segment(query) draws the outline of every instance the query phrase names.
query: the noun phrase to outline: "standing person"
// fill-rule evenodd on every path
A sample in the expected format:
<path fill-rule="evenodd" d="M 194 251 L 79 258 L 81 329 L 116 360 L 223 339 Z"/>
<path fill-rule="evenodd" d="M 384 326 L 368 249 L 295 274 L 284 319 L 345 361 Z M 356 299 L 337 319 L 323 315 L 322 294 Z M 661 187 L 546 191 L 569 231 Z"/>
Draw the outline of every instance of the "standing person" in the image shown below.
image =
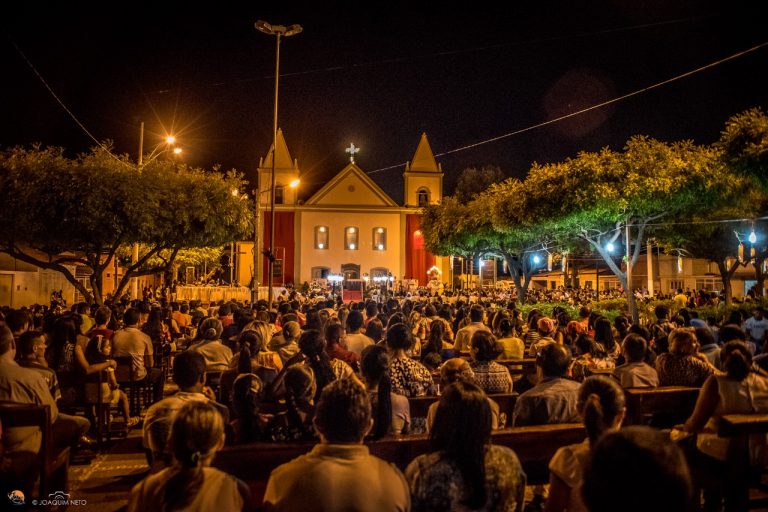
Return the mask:
<path fill-rule="evenodd" d="M 581 487 L 585 466 L 590 454 L 590 448 L 605 432 L 616 431 L 620 428 L 626 413 L 624 392 L 614 380 L 601 376 L 592 376 L 585 379 L 579 391 L 578 407 L 588 436 L 584 442 L 560 448 L 555 454 L 549 464 L 550 476 L 550 490 L 545 509 L 546 512 L 581 512 L 586 510 L 581 497 Z"/>
<path fill-rule="evenodd" d="M 172 466 L 146 478 L 132 489 L 127 508 L 129 512 L 140 512 L 145 510 L 204 512 L 212 510 L 243 511 L 251 493 L 243 482 L 217 469 L 209 467 L 215 455 L 224 445 L 224 421 L 214 406 L 205 402 L 191 401 L 180 408 L 173 420 L 170 441 L 174 461 Z"/>
<path fill-rule="evenodd" d="M 758 306 L 754 311 L 753 316 L 749 317 L 742 325 L 742 329 L 747 336 L 753 355 L 759 354 L 762 349 L 764 343 L 768 337 L 768 320 L 765 316 L 765 308 Z"/>
<path fill-rule="evenodd" d="M 363 442 L 372 425 L 371 410 L 366 391 L 356 379 L 342 379 L 333 382 L 324 389 L 317 407 L 314 423 L 321 440 L 312 451 L 276 468 L 271 473 L 264 496 L 264 511 L 289 511 L 320 512 L 341 510 L 372 511 L 410 511 L 410 496 L 408 487 L 401 473 L 392 465 L 371 455 Z"/>
<path fill-rule="evenodd" d="M 524 500 L 526 478 L 516 454 L 509 448 L 491 444 L 491 411 L 486 395 L 474 384 L 459 380 L 445 389 L 439 403 L 430 437 L 432 453 L 419 456 L 410 463 L 405 473 L 410 487 L 414 510 L 519 510 Z"/>

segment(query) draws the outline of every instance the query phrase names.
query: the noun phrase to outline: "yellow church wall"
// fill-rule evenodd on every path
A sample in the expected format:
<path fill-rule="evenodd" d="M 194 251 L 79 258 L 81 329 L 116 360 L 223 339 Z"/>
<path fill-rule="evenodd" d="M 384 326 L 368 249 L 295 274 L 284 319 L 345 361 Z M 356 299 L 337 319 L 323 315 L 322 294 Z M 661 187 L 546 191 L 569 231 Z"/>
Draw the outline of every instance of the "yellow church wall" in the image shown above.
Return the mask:
<path fill-rule="evenodd" d="M 405 204 L 409 206 L 418 206 L 418 190 L 423 187 L 430 191 L 430 204 L 439 203 L 442 196 L 441 177 L 443 175 L 432 173 L 428 175 L 410 174 L 406 174 L 406 185 L 405 190 L 407 195 Z"/>
<path fill-rule="evenodd" d="M 401 265 L 401 255 L 402 251 L 400 231 L 400 212 L 384 213 L 376 211 L 354 210 L 330 210 L 302 211 L 298 214 L 297 227 L 301 234 L 298 241 L 300 248 L 296 253 L 297 259 L 299 282 L 312 281 L 312 267 L 328 267 L 333 274 L 341 273 L 341 265 L 351 263 L 360 265 L 360 274 L 370 273 L 371 269 L 377 267 L 387 268 L 394 276 L 401 277 L 405 269 Z M 345 250 L 344 236 L 346 227 L 356 227 L 359 231 L 358 240 L 359 248 L 355 250 Z M 315 226 L 325 226 L 329 229 L 328 249 L 315 249 Z M 386 249 L 382 251 L 373 249 L 373 230 L 380 227 L 386 228 Z"/>

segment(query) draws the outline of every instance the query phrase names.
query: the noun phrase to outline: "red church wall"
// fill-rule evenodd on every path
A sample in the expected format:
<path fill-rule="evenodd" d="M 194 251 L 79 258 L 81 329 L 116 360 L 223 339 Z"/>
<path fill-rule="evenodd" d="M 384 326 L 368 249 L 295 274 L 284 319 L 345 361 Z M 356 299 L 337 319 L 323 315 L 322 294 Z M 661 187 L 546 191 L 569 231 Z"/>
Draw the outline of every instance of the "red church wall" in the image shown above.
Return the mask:
<path fill-rule="evenodd" d="M 295 242 L 294 233 L 294 212 L 278 212 L 275 212 L 275 254 L 277 259 L 282 259 L 283 275 L 282 279 L 278 276 L 274 277 L 273 286 L 279 286 L 285 283 L 295 283 L 294 278 L 294 246 Z M 264 220 L 263 247 L 268 248 L 270 244 L 270 212 L 264 212 L 263 215 Z M 262 281 L 262 285 L 266 286 L 268 282 L 268 259 L 263 257 Z"/>
<path fill-rule="evenodd" d="M 419 285 L 427 285 L 427 272 L 435 263 L 435 256 L 425 249 L 423 236 L 420 224 L 421 216 L 416 214 L 408 214 L 406 217 L 406 272 L 404 277 L 407 279 L 418 279 Z"/>

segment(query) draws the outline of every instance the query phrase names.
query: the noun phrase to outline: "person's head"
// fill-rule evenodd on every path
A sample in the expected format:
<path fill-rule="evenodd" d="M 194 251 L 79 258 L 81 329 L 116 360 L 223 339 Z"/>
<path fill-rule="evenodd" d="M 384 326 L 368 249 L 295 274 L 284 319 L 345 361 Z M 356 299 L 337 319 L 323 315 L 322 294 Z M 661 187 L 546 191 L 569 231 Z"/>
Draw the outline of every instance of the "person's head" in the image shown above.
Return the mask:
<path fill-rule="evenodd" d="M 337 323 L 328 323 L 325 328 L 325 339 L 328 347 L 330 348 L 341 343 L 342 336 L 344 335 L 344 330 L 341 324 Z"/>
<path fill-rule="evenodd" d="M 571 362 L 571 356 L 570 351 L 566 346 L 555 343 L 549 343 L 543 347 L 536 359 L 536 365 L 541 368 L 542 373 L 546 377 L 563 377 L 566 375 Z"/>
<path fill-rule="evenodd" d="M 229 304 L 225 303 L 218 308 L 218 313 L 219 317 L 225 317 L 231 314 L 231 308 Z"/>
<path fill-rule="evenodd" d="M 217 318 L 210 317 L 204 319 L 201 323 L 198 329 L 198 338 L 207 341 L 212 341 L 219 340 L 222 334 L 223 328 L 221 321 Z"/>
<path fill-rule="evenodd" d="M 459 380 L 465 380 L 469 382 L 473 381 L 474 374 L 467 360 L 463 358 L 456 357 L 447 360 L 440 368 L 440 384 L 442 389 Z"/>
<path fill-rule="evenodd" d="M 172 476 L 166 486 L 164 497 L 163 510 L 180 510 L 186 508 L 200 490 L 204 478 L 202 468 L 209 465 L 215 454 L 224 444 L 224 424 L 222 416 L 214 406 L 205 401 L 190 401 L 183 405 L 176 414 L 173 421 L 169 443 L 171 447 L 176 465 L 181 470 Z"/>
<path fill-rule="evenodd" d="M 387 329 L 386 338 L 386 344 L 392 351 L 401 350 L 408 350 L 413 344 L 413 336 L 410 329 L 404 323 L 399 323 L 393 325 Z"/>
<path fill-rule="evenodd" d="M 484 317 L 485 312 L 484 307 L 478 304 L 475 304 L 471 306 L 469 313 L 470 321 L 473 322 L 482 322 Z"/>
<path fill-rule="evenodd" d="M 372 339 L 377 344 L 382 338 L 384 334 L 383 324 L 382 321 L 377 318 L 373 318 L 367 323 L 366 328 L 365 335 Z"/>
<path fill-rule="evenodd" d="M 689 512 L 694 510 L 692 481 L 685 458 L 681 450 L 663 431 L 643 426 L 632 426 L 604 435 L 594 446 L 584 471 L 582 495 L 585 504 L 590 512 L 612 512 L 619 509 L 625 512 L 644 512 L 651 510 L 658 512 Z"/>
<path fill-rule="evenodd" d="M 317 390 L 314 372 L 310 366 L 302 365 L 293 365 L 288 368 L 285 373 L 284 380 L 286 391 L 286 397 L 291 400 L 298 403 L 310 403 L 314 398 Z"/>
<path fill-rule="evenodd" d="M 265 391 L 263 382 L 258 376 L 252 373 L 245 373 L 238 375 L 233 384 L 231 394 L 232 406 L 238 418 L 250 427 L 258 422 L 255 421 Z M 249 432 L 245 436 L 248 437 Z"/>
<path fill-rule="evenodd" d="M 40 331 L 26 331 L 19 336 L 17 342 L 17 353 L 19 358 L 26 359 L 36 359 L 40 360 L 44 359 L 45 351 L 47 346 L 44 334 Z"/>
<path fill-rule="evenodd" d="M 578 314 L 580 319 L 588 319 L 592 311 L 590 310 L 592 309 L 587 306 L 581 306 Z"/>
<path fill-rule="evenodd" d="M 552 336 L 557 328 L 557 324 L 555 320 L 547 317 L 540 317 L 537 322 L 537 329 L 538 333 L 542 336 Z"/>
<path fill-rule="evenodd" d="M 579 390 L 578 408 L 583 419 L 590 442 L 594 443 L 606 431 L 619 428 L 624 418 L 625 412 L 625 397 L 622 389 L 615 379 L 602 376 L 592 376 L 585 379 Z"/>
<path fill-rule="evenodd" d="M 764 318 L 765 314 L 765 310 L 764 308 L 759 306 L 760 307 L 755 308 L 754 312 L 754 316 L 757 320 L 761 320 Z"/>
<path fill-rule="evenodd" d="M 748 346 L 745 342 L 737 340 L 732 340 L 725 344 L 720 355 L 723 366 L 728 378 L 739 381 L 744 380 L 750 373 L 752 366 L 752 356 Z"/>
<path fill-rule="evenodd" d="M 593 337 L 586 334 L 581 334 L 575 339 L 574 345 L 579 355 L 589 354 L 594 356 L 598 354 L 599 351 L 598 346 Z"/>
<path fill-rule="evenodd" d="M 289 343 L 294 341 L 298 339 L 301 333 L 301 329 L 299 323 L 295 321 L 287 321 L 283 326 L 283 336 L 286 342 Z"/>
<path fill-rule="evenodd" d="M 723 344 L 733 340 L 746 341 L 747 339 L 746 335 L 739 325 L 733 324 L 728 324 L 721 327 L 718 332 L 719 341 Z"/>
<path fill-rule="evenodd" d="M 489 332 L 485 331 L 476 331 L 472 336 L 470 344 L 472 353 L 477 361 L 490 361 L 495 359 L 503 352 L 503 348 L 497 343 L 495 336 Z"/>
<path fill-rule="evenodd" d="M 615 340 L 612 329 L 612 325 L 609 319 L 602 317 L 596 320 L 594 324 L 594 337 L 597 342 L 604 344 L 605 348 L 608 349 L 615 343 Z"/>
<path fill-rule="evenodd" d="M 668 318 L 669 314 L 669 309 L 667 306 L 663 305 L 657 305 L 654 310 L 654 313 L 658 320 L 665 320 Z"/>
<path fill-rule="evenodd" d="M 669 350 L 671 354 L 680 356 L 693 355 L 698 351 L 698 342 L 694 330 L 690 328 L 676 328 L 669 334 Z"/>
<path fill-rule="evenodd" d="M 134 308 L 130 308 L 125 311 L 123 317 L 123 321 L 126 327 L 135 327 L 139 322 L 141 314 L 138 309 Z"/>
<path fill-rule="evenodd" d="M 363 315 L 360 311 L 356 310 L 351 310 L 346 319 L 346 324 L 348 332 L 352 333 L 356 333 L 362 328 L 364 321 Z"/>
<path fill-rule="evenodd" d="M 639 335 L 647 342 L 651 340 L 652 336 L 648 328 L 645 327 L 638 324 L 632 324 L 629 329 L 629 333 Z"/>
<path fill-rule="evenodd" d="M 629 334 L 624 339 L 622 343 L 622 351 L 624 356 L 627 361 L 633 363 L 642 362 L 645 360 L 647 349 L 647 341 L 641 336 L 637 334 Z"/>
<path fill-rule="evenodd" d="M 177 355 L 174 359 L 173 370 L 173 381 L 178 385 L 181 390 L 188 391 L 193 390 L 202 391 L 205 379 L 206 363 L 204 356 L 197 351 L 190 350 L 186 350 Z"/>
<path fill-rule="evenodd" d="M 716 341 L 713 332 L 708 327 L 705 326 L 701 327 L 695 327 L 695 336 L 700 346 L 712 345 L 716 345 Z"/>
<path fill-rule="evenodd" d="M 21 334 L 31 328 L 32 322 L 29 312 L 25 310 L 13 309 L 5 316 L 5 322 L 8 328 L 16 335 Z"/>
<path fill-rule="evenodd" d="M 111 308 L 104 306 L 100 306 L 96 311 L 94 318 L 96 325 L 107 325 L 111 319 L 112 313 Z"/>
<path fill-rule="evenodd" d="M 323 391 L 318 402 L 314 420 L 314 424 L 323 441 L 333 444 L 360 444 L 372 427 L 371 406 L 367 393 L 359 381 L 353 378 L 347 379 L 339 379 L 329 384 Z"/>
<path fill-rule="evenodd" d="M 16 347 L 13 334 L 9 328 L 4 323 L 0 322 L 0 357 L 7 358 L 13 360 L 16 354 Z"/>
<path fill-rule="evenodd" d="M 472 508 L 478 508 L 486 502 L 485 479 L 485 447 L 490 442 L 491 426 L 491 411 L 487 396 L 477 384 L 459 380 L 444 389 L 440 399 L 430 437 L 432 451 L 439 451 L 457 464 L 468 487 L 465 504 Z"/>
<path fill-rule="evenodd" d="M 505 338 L 512 336 L 514 331 L 514 326 L 513 321 L 508 318 L 502 318 L 500 321 L 498 326 L 500 335 Z"/>

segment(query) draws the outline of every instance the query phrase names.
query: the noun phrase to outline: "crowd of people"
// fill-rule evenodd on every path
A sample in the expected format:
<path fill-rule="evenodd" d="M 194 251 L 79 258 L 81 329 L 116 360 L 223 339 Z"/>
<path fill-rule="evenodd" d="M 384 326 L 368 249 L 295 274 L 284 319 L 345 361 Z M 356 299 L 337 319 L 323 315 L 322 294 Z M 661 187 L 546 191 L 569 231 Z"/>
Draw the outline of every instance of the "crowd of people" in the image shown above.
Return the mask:
<path fill-rule="evenodd" d="M 717 437 L 717 417 L 729 413 L 768 412 L 768 320 L 759 306 L 747 318 L 737 311 L 722 325 L 698 317 L 687 302 L 672 310 L 658 305 L 653 323 L 635 326 L 624 314 L 611 321 L 583 305 L 574 319 L 561 307 L 548 316 L 534 308 L 524 316 L 513 301 L 488 297 L 467 298 L 418 297 L 348 303 L 283 295 L 272 312 L 264 300 L 252 305 L 136 301 L 97 307 L 78 303 L 66 312 L 37 308 L 2 311 L 0 330 L 0 401 L 50 405 L 55 443 L 81 451 L 94 445 L 88 434 L 102 418 L 75 413 L 98 401 L 115 408 L 127 429 L 142 427 L 142 442 L 151 472 L 130 494 L 128 510 L 240 510 L 249 500 L 247 487 L 233 477 L 210 466 L 218 450 L 228 443 L 315 441 L 318 445 L 309 453 L 273 470 L 263 501 L 267 510 L 522 510 L 527 478 L 513 449 L 492 445 L 492 432 L 501 427 L 583 422 L 588 436 L 583 443 L 560 449 L 551 461 L 549 490 L 536 486 L 528 510 L 644 510 L 652 506 L 666 510 L 690 510 L 700 505 L 699 491 L 704 489 L 705 504 L 715 511 L 724 498 L 716 483 L 723 470 L 727 440 Z M 679 448 L 665 432 L 637 427 L 621 428 L 625 413 L 624 387 L 697 386 L 702 389 L 694 413 L 678 431 L 692 435 L 697 442 Z M 39 433 L 3 428 L 0 474 L 6 488 L 29 490 L 35 485 L 28 454 L 39 451 Z M 428 431 L 432 451 L 413 460 L 403 473 L 367 452 L 366 440 Z M 114 370 L 127 360 L 133 374 L 151 390 L 151 402 L 134 411 Z M 440 395 L 422 425 L 410 414 L 408 397 Z M 511 418 L 505 418 L 489 395 L 519 392 Z M 512 377 L 508 362 L 535 357 L 535 371 Z M 88 385 L 93 374 L 103 374 L 100 390 Z M 169 378 L 179 390 L 164 397 Z"/>

